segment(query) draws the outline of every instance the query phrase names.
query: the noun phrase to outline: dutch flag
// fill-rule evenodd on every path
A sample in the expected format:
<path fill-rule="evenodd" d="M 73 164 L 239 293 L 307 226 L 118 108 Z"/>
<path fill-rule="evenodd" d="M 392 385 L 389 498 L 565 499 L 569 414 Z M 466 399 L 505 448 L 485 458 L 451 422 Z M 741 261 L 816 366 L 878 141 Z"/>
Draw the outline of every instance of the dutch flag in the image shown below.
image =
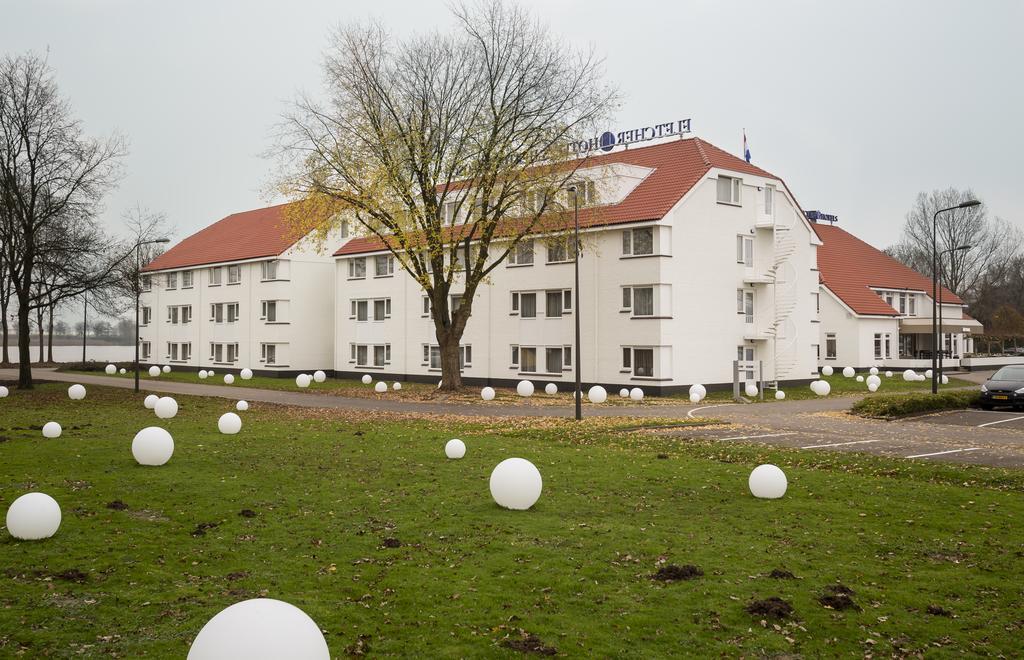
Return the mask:
<path fill-rule="evenodd" d="M 751 159 L 751 154 L 748 146 L 747 139 L 745 132 L 745 129 L 743 129 L 743 154 L 746 162 L 750 163 Z"/>

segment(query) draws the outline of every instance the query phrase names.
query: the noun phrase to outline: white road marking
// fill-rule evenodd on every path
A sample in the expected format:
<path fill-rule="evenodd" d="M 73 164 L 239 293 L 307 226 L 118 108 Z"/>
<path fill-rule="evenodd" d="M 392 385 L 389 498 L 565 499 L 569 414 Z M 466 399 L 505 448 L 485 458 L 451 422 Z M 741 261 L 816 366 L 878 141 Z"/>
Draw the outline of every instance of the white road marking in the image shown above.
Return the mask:
<path fill-rule="evenodd" d="M 1015 421 L 1024 420 L 1024 416 L 1015 417 L 981 424 L 978 425 L 979 428 L 1009 422 Z"/>
<path fill-rule="evenodd" d="M 698 411 L 703 410 L 719 407 L 737 405 L 733 403 L 727 403 L 725 404 L 718 404 L 706 406 L 695 408 L 691 410 L 687 413 L 687 417 L 691 419 L 695 417 L 694 413 Z"/>
<path fill-rule="evenodd" d="M 968 448 L 964 449 L 960 449 L 943 451 L 931 453 L 922 454 L 907 456 L 906 458 L 910 459 L 919 458 L 942 455 L 963 452 L 967 452 L 979 450 L 981 448 Z"/>
<path fill-rule="evenodd" d="M 801 449 L 810 449 L 834 447 L 851 445 L 871 443 L 882 441 L 879 439 L 872 440 L 867 440 L 847 442 L 813 445 L 801 447 Z"/>
<path fill-rule="evenodd" d="M 758 435 L 740 436 L 721 438 L 720 440 L 724 441 L 731 440 L 739 440 L 763 438 L 776 437 L 788 436 L 797 434 L 794 432 L 787 432 L 783 433 L 779 433 Z"/>

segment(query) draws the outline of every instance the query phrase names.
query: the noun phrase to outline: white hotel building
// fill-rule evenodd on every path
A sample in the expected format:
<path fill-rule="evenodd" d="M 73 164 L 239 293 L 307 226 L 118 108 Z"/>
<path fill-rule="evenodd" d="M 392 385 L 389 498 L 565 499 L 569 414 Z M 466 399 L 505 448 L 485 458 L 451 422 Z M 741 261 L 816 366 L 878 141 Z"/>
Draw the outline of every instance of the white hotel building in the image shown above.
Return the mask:
<path fill-rule="evenodd" d="M 463 339 L 464 379 L 471 383 L 509 384 L 524 379 L 568 385 L 574 378 L 575 361 L 582 359 L 582 380 L 615 388 L 639 386 L 652 393 L 683 389 L 694 383 L 725 386 L 733 383 L 733 361 L 742 361 L 741 377 L 781 382 L 810 380 L 817 373 L 819 349 L 817 252 L 821 241 L 782 179 L 697 138 L 688 137 L 591 157 L 575 176 L 582 190 L 594 189 L 596 202 L 581 209 L 581 300 L 574 297 L 571 248 L 540 236 L 528 241 L 480 287 Z M 309 240 L 286 239 L 281 206 L 231 215 L 176 245 L 144 268 L 150 288 L 143 295 L 142 356 L 147 363 L 230 370 L 248 367 L 260 373 L 288 375 L 320 368 L 343 377 L 370 373 L 380 379 L 437 381 L 439 374 L 439 353 L 424 294 L 412 277 L 400 271 L 377 238 L 339 238 L 323 253 Z M 573 349 L 575 313 L 581 318 L 581 355 Z"/>

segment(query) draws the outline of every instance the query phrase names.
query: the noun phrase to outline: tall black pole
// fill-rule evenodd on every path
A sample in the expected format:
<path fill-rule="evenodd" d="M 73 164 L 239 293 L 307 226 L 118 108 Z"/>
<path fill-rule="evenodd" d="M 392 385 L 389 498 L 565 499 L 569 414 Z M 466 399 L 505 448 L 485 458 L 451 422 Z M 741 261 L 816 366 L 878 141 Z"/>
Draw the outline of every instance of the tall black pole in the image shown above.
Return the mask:
<path fill-rule="evenodd" d="M 574 292 L 575 300 L 575 382 L 576 393 L 575 400 L 575 419 L 578 421 L 582 420 L 581 362 L 581 353 L 580 346 L 581 342 L 580 321 L 581 308 L 580 287 L 579 258 L 580 249 L 579 240 L 578 195 L 578 188 L 573 186 L 574 204 L 575 243 L 574 248 L 575 288 Z"/>
<path fill-rule="evenodd" d="M 934 395 L 938 392 L 937 364 L 938 336 L 937 315 L 938 276 L 937 265 L 936 243 L 937 227 L 937 218 L 941 210 L 934 213 L 933 218 L 933 232 L 932 236 L 933 278 L 932 315 L 932 375 L 931 390 Z"/>
<path fill-rule="evenodd" d="M 942 371 L 943 367 L 943 356 L 945 341 L 944 342 L 943 321 L 942 298 L 943 293 L 942 262 L 942 257 L 945 252 L 939 258 L 940 275 L 939 277 L 938 300 L 938 325 L 940 341 L 938 359 L 938 368 L 936 372 L 932 372 L 937 384 L 936 387 L 941 384 Z"/>
<path fill-rule="evenodd" d="M 82 347 L 82 363 L 85 364 L 86 360 L 87 329 L 87 292 L 83 292 L 83 324 Z"/>
<path fill-rule="evenodd" d="M 141 241 L 136 244 L 136 270 L 134 274 L 136 279 L 134 286 L 136 294 L 135 309 L 135 347 L 134 370 L 134 393 L 140 392 L 139 382 L 140 378 L 139 371 L 139 345 L 140 339 L 139 324 L 141 288 L 141 260 L 140 253 Z"/>

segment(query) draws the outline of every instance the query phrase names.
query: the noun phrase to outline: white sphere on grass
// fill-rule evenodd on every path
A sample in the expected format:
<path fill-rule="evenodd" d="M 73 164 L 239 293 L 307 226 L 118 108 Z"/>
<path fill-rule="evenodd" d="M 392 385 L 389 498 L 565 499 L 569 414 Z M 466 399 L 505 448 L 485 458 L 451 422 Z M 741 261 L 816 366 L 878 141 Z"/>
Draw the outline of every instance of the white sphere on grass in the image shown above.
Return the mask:
<path fill-rule="evenodd" d="M 157 427 L 148 427 L 139 431 L 134 437 L 131 448 L 133 456 L 139 464 L 149 466 L 157 466 L 165 464 L 172 456 L 174 449 L 174 443 L 171 434 L 163 428 Z"/>
<path fill-rule="evenodd" d="M 932 369 L 927 369 L 924 373 L 924 375 L 926 379 L 930 379 L 933 377 L 933 373 Z"/>
<path fill-rule="evenodd" d="M 39 540 L 51 537 L 57 532 L 61 522 L 61 510 L 55 499 L 46 494 L 38 492 L 31 492 L 18 497 L 8 508 L 6 516 L 6 525 L 8 533 L 15 538 L 21 540 Z"/>
<path fill-rule="evenodd" d="M 392 386 L 392 390 L 398 391 L 402 390 L 402 383 L 400 382 L 394 382 Z"/>
<path fill-rule="evenodd" d="M 79 384 L 74 384 L 68 388 L 68 395 L 70 399 L 75 400 L 83 400 L 86 396 L 86 389 L 83 385 Z"/>
<path fill-rule="evenodd" d="M 706 397 L 707 393 L 706 387 L 699 383 L 691 385 L 688 391 L 691 401 L 693 400 L 693 395 L 697 394 L 698 398 L 697 401 L 701 400 Z"/>
<path fill-rule="evenodd" d="M 207 372 L 209 377 L 212 377 L 216 375 L 215 371 L 211 369 Z"/>
<path fill-rule="evenodd" d="M 168 396 L 159 398 L 154 407 L 154 410 L 157 416 L 162 419 L 169 419 L 175 417 L 178 411 L 178 405 L 175 399 Z"/>
<path fill-rule="evenodd" d="M 878 368 L 873 366 L 869 370 L 869 374 L 872 375 L 876 375 L 880 372 Z"/>
<path fill-rule="evenodd" d="M 917 374 L 911 369 L 908 369 L 903 372 L 903 380 L 909 382 L 916 381 Z"/>
<path fill-rule="evenodd" d="M 154 365 L 149 368 L 148 373 L 150 377 L 158 377 L 161 373 L 160 367 Z"/>
<path fill-rule="evenodd" d="M 855 374 L 855 369 L 851 367 L 845 367 L 842 372 L 842 375 L 847 378 L 853 377 Z"/>
<path fill-rule="evenodd" d="M 253 371 L 249 368 L 243 368 L 240 373 L 240 377 L 244 380 L 250 380 L 253 376 Z"/>
<path fill-rule="evenodd" d="M 533 506 L 539 498 L 541 494 L 543 483 L 540 472 L 530 461 L 520 458 L 508 458 L 499 463 L 492 472 L 489 483 L 492 496 L 497 504 L 508 509 L 519 510 L 526 510 Z"/>
<path fill-rule="evenodd" d="M 10 395 L 9 394 L 9 389 L 5 386 L 0 386 L 0 398 L 5 398 Z"/>
<path fill-rule="evenodd" d="M 947 375 L 942 375 L 941 378 L 941 384 L 945 385 L 949 383 L 949 379 Z"/>
<path fill-rule="evenodd" d="M 599 385 L 594 385 L 589 389 L 587 394 L 588 400 L 592 403 L 599 404 L 604 403 L 607 399 L 607 392 L 605 388 Z"/>
<path fill-rule="evenodd" d="M 162 372 L 165 373 L 170 373 L 171 371 L 171 367 L 168 365 L 164 365 L 162 368 Z"/>
<path fill-rule="evenodd" d="M 756 397 L 759 392 L 758 388 L 755 384 L 751 383 L 746 383 L 744 391 L 747 397 Z"/>
<path fill-rule="evenodd" d="M 322 383 L 326 381 L 326 373 L 321 370 L 316 370 L 313 375 L 313 380 L 317 383 Z"/>
<path fill-rule="evenodd" d="M 891 371 L 887 371 L 886 370 L 885 375 L 887 378 L 891 378 L 893 376 L 893 372 Z"/>
<path fill-rule="evenodd" d="M 113 375 L 117 373 L 117 367 L 113 364 L 108 364 L 105 368 L 105 373 L 108 375 Z"/>
<path fill-rule="evenodd" d="M 621 388 L 619 391 L 619 396 L 622 398 L 628 398 L 630 394 L 630 392 L 628 388 Z"/>
<path fill-rule="evenodd" d="M 192 643 L 187 656 L 187 660 L 221 660 L 227 658 L 248 658 L 257 659 L 288 658 L 292 660 L 330 660 L 330 652 L 324 636 L 316 622 L 298 608 L 283 601 L 267 598 L 257 598 L 236 603 L 222 610 L 205 624 Z"/>
<path fill-rule="evenodd" d="M 764 464 L 755 468 L 751 473 L 748 480 L 748 486 L 751 492 L 755 497 L 765 499 L 775 499 L 780 498 L 785 494 L 788 484 L 787 479 L 783 471 L 775 465 L 769 464 Z"/>
<path fill-rule="evenodd" d="M 872 393 L 877 391 L 879 387 L 879 385 L 873 382 L 872 383 L 868 383 L 867 388 Z"/>
<path fill-rule="evenodd" d="M 817 396 L 826 396 L 830 393 L 831 387 L 828 381 L 821 380 L 817 380 L 810 383 L 810 388 Z"/>
<path fill-rule="evenodd" d="M 62 432 L 62 428 L 60 424 L 54 421 L 49 421 L 42 428 L 42 435 L 47 438 L 58 438 Z"/>
<path fill-rule="evenodd" d="M 864 378 L 863 375 L 857 375 L 856 378 L 856 382 L 864 382 Z"/>
<path fill-rule="evenodd" d="M 223 380 L 225 384 L 230 385 L 234 383 L 234 376 L 231 374 L 226 374 L 223 376 Z"/>
<path fill-rule="evenodd" d="M 635 387 L 630 390 L 629 395 L 631 400 L 636 401 L 642 401 L 644 397 L 644 393 L 642 389 L 638 387 Z"/>
<path fill-rule="evenodd" d="M 126 374 L 126 370 L 125 368 L 121 368 L 119 371 L 120 374 L 122 375 Z"/>
<path fill-rule="evenodd" d="M 522 397 L 529 397 L 533 395 L 534 391 L 534 386 L 532 382 L 527 380 L 521 380 L 517 385 L 517 394 Z"/>
<path fill-rule="evenodd" d="M 777 390 L 775 394 L 776 401 L 777 400 L 783 400 L 787 397 L 786 396 L 785 392 L 781 390 Z"/>
<path fill-rule="evenodd" d="M 200 370 L 198 373 L 198 378 L 201 379 L 206 379 L 208 376 L 208 372 L 205 370 Z"/>
<path fill-rule="evenodd" d="M 461 439 L 452 439 L 447 442 L 445 446 L 445 453 L 448 459 L 459 459 L 463 458 L 466 452 L 466 445 Z"/>
<path fill-rule="evenodd" d="M 241 430 L 242 424 L 241 418 L 235 413 L 229 412 L 223 414 L 218 421 L 218 430 L 223 434 L 236 434 Z"/>
<path fill-rule="evenodd" d="M 387 384 L 383 381 L 378 381 L 375 386 L 375 392 L 379 393 L 383 393 L 387 392 L 388 388 Z"/>
<path fill-rule="evenodd" d="M 361 382 L 364 384 L 369 384 L 373 381 L 372 377 L 368 374 L 364 374 L 361 378 Z M 439 385 L 440 387 L 440 383 L 439 381 Z"/>
<path fill-rule="evenodd" d="M 821 370 L 822 375 L 827 376 L 831 376 L 833 373 L 833 367 L 829 365 L 825 365 Z"/>
<path fill-rule="evenodd" d="M 241 400 L 236 403 L 236 410 L 243 412 L 248 411 L 249 407 L 248 401 Z"/>
<path fill-rule="evenodd" d="M 689 393 L 689 398 L 690 402 L 695 404 L 701 401 L 700 393 L 694 392 Z M 628 396 L 628 391 L 627 394 Z"/>
<path fill-rule="evenodd" d="M 917 380 L 922 382 L 928 380 L 924 375 L 918 375 Z"/>
<path fill-rule="evenodd" d="M 558 386 L 554 383 L 549 383 L 545 385 L 544 392 L 549 395 L 555 395 L 558 391 Z"/>
<path fill-rule="evenodd" d="M 876 389 L 881 385 L 881 379 L 876 375 L 869 375 L 865 381 L 869 388 L 873 383 Z"/>
<path fill-rule="evenodd" d="M 144 400 L 144 404 L 145 408 L 150 409 L 154 409 L 160 397 L 155 394 L 151 394 L 146 396 Z"/>
<path fill-rule="evenodd" d="M 307 374 L 300 374 L 296 376 L 295 382 L 297 387 L 302 388 L 309 388 L 311 381 L 311 377 Z"/>
<path fill-rule="evenodd" d="M 485 401 L 490 401 L 494 399 L 496 395 L 494 388 L 488 386 L 481 389 L 481 398 Z"/>

